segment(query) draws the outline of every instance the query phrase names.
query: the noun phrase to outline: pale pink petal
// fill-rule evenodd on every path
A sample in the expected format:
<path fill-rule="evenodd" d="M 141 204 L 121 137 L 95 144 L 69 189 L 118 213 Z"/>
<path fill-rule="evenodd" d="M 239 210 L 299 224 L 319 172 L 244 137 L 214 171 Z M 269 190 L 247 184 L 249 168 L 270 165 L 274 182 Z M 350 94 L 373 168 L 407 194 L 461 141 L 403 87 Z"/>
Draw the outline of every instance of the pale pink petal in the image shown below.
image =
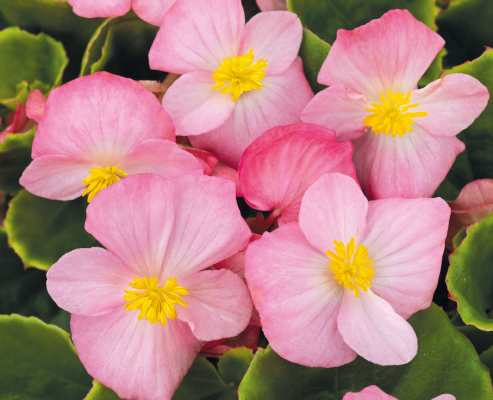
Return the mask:
<path fill-rule="evenodd" d="M 166 327 L 159 323 L 152 324 L 148 321 L 138 319 L 139 310 L 128 311 L 120 307 L 107 314 L 96 317 L 90 317 L 73 314 L 71 318 L 71 328 L 72 338 L 79 357 L 87 372 L 97 380 L 114 391 L 123 399 L 156 400 L 170 400 L 173 394 L 193 362 L 204 342 L 195 338 L 187 324 L 178 320 L 167 320 Z"/>
<path fill-rule="evenodd" d="M 177 277 L 179 282 L 183 278 L 193 274 L 235 254 L 246 246 L 252 233 L 242 217 L 236 203 L 235 186 L 231 180 L 200 175 L 185 175 L 173 181 L 174 185 L 174 212 L 175 218 L 172 232 L 169 240 L 163 265 L 162 276 L 166 278 L 171 277 Z"/>
<path fill-rule="evenodd" d="M 410 324 L 395 312 L 389 303 L 370 291 L 359 291 L 359 299 L 355 296 L 354 292 L 346 289 L 344 296 L 337 318 L 338 329 L 346 344 L 359 355 L 372 363 L 380 365 L 401 365 L 410 362 L 416 355 L 418 346 L 416 334 Z"/>
<path fill-rule="evenodd" d="M 71 313 L 89 316 L 96 316 L 108 313 L 117 307 L 124 307 L 125 303 L 123 296 L 125 295 L 124 290 L 129 289 L 128 283 L 133 282 L 134 272 L 118 258 L 105 249 L 96 248 L 77 249 L 62 256 L 47 272 L 47 288 L 50 295 L 59 307 Z"/>
<path fill-rule="evenodd" d="M 230 95 L 221 94 L 219 90 L 213 90 L 214 83 L 212 79 L 212 75 L 208 72 L 201 71 L 188 73 L 182 76 L 168 89 L 163 98 L 163 107 L 170 115 L 176 127 L 176 134 L 182 136 L 195 135 L 199 135 L 217 128 L 221 126 L 232 114 L 236 104 Z"/>
<path fill-rule="evenodd" d="M 285 72 L 297 57 L 302 38 L 302 34 L 303 28 L 300 20 L 296 14 L 286 11 L 281 11 L 273 13 L 261 13 L 256 15 L 246 24 L 241 41 L 239 53 L 245 54 L 252 49 L 256 60 L 263 59 L 268 62 L 265 69 L 266 75 L 277 75 Z"/>
<path fill-rule="evenodd" d="M 424 88 L 419 90 L 413 91 L 411 98 L 411 103 L 419 103 L 418 107 L 412 109 L 412 112 L 428 112 L 427 116 L 414 119 L 415 124 L 430 134 L 436 136 L 444 136 L 449 137 L 454 136 L 472 124 L 475 119 L 480 115 L 487 105 L 489 97 L 488 89 L 476 79 L 470 75 L 455 73 L 433 82 Z"/>
<path fill-rule="evenodd" d="M 89 171 L 95 166 L 85 161 L 78 160 L 68 156 L 60 155 L 44 155 L 33 160 L 29 166 L 24 171 L 19 182 L 24 187 L 30 192 L 38 196 L 55 200 L 71 200 L 81 196 L 85 188 L 82 181 L 89 176 Z"/>
<path fill-rule="evenodd" d="M 357 393 L 349 392 L 345 394 L 342 400 L 399 400 L 394 397 L 385 393 L 375 385 L 367 387 L 361 391 Z"/>
<path fill-rule="evenodd" d="M 335 132 L 317 125 L 309 124 L 294 124 L 270 129 L 252 143 L 243 154 L 240 165 L 240 181 L 246 202 L 255 209 L 267 211 L 277 209 L 282 210 L 280 224 L 297 221 L 302 197 L 307 188 L 322 175 L 329 172 L 339 172 L 350 176 L 356 181 L 356 174 L 352 160 L 352 146 L 350 142 L 339 144 L 335 141 Z"/>
<path fill-rule="evenodd" d="M 217 158 L 211 153 L 207 151 L 200 149 L 195 148 L 191 146 L 180 144 L 179 146 L 184 150 L 194 156 L 201 166 L 204 175 L 210 175 L 213 169 L 217 165 L 218 161 Z"/>
<path fill-rule="evenodd" d="M 243 197 L 243 193 L 240 182 L 239 177 L 238 170 L 231 167 L 225 163 L 220 160 L 215 166 L 211 172 L 209 176 L 214 176 L 229 179 L 235 183 L 236 187 L 236 197 Z"/>
<path fill-rule="evenodd" d="M 441 267 L 444 244 L 450 216 L 450 207 L 441 198 L 425 199 L 410 199 L 392 198 L 369 202 L 369 207 L 367 219 L 366 234 L 362 242 L 369 252 L 369 259 L 373 259 L 373 265 L 375 273 L 372 283 L 372 291 L 388 302 L 399 315 L 406 319 L 416 312 L 429 307 L 438 282 Z"/>
<path fill-rule="evenodd" d="M 337 367 L 353 360 L 357 356 L 343 341 L 337 329 L 336 316 L 341 303 L 344 290 L 343 286 L 339 285 L 328 267 L 329 258 L 311 246 L 305 238 L 297 223 L 289 223 L 270 233 L 266 232 L 261 239 L 250 244 L 245 255 L 245 274 L 254 304 L 260 314 L 262 328 L 272 348 L 282 357 L 292 362 L 311 367 Z"/>
<path fill-rule="evenodd" d="M 457 155 L 465 149 L 464 144 L 455 137 L 434 137 L 416 126 L 413 133 L 408 132 L 402 137 L 394 137 L 383 134 L 375 135 L 370 129 L 359 139 L 353 142 L 354 146 L 353 160 L 362 189 L 370 199 L 377 199 L 393 197 L 415 198 L 420 197 L 431 197 L 448 173 Z"/>
<path fill-rule="evenodd" d="M 237 101 L 234 111 L 231 116 L 222 126 L 203 135 L 190 137 L 192 144 L 197 147 L 211 151 L 222 161 L 237 169 L 243 152 L 254 140 L 267 130 L 276 126 L 300 122 L 299 114 L 312 98 L 313 93 L 304 75 L 301 59 L 298 57 L 287 71 L 281 75 L 265 77 L 263 82 L 265 87 L 261 89 L 243 93 Z"/>
<path fill-rule="evenodd" d="M 261 11 L 267 12 L 268 11 L 272 11 L 287 10 L 287 4 L 286 0 L 256 0 L 257 4 Z"/>
<path fill-rule="evenodd" d="M 73 12 L 78 15 L 86 18 L 105 17 L 118 17 L 124 15 L 131 10 L 131 0 L 96 0 L 98 1 L 90 0 L 68 0 L 68 2 L 73 8 Z"/>
<path fill-rule="evenodd" d="M 164 16 L 177 0 L 132 0 L 132 7 L 134 11 L 140 18 L 148 23 L 157 26 L 161 26 Z"/>
<path fill-rule="evenodd" d="M 180 285 L 186 288 L 189 294 L 182 298 L 188 303 L 188 307 L 181 307 L 177 309 L 179 319 L 188 323 L 195 337 L 201 340 L 211 341 L 235 336 L 242 332 L 248 325 L 252 311 L 252 304 L 247 286 L 239 276 L 228 270 L 210 270 L 198 272 L 179 281 Z"/>
<path fill-rule="evenodd" d="M 87 208 L 87 219 L 85 225 L 85 229 L 94 236 L 97 240 L 129 266 L 136 273 L 138 278 L 146 277 L 151 278 L 160 277 L 161 267 L 174 220 L 173 199 L 173 185 L 170 181 L 153 174 L 139 174 L 127 177 L 106 188 L 96 195 Z"/>
<path fill-rule="evenodd" d="M 448 394 L 443 394 L 439 396 L 431 400 L 456 400 L 455 396 Z"/>
<path fill-rule="evenodd" d="M 78 78 L 51 91 L 45 107 L 45 111 L 34 139 L 32 156 L 36 158 L 42 155 L 57 154 L 67 155 L 92 162 L 102 167 L 114 166 L 139 142 L 145 139 L 163 139 L 174 140 L 174 128 L 170 118 L 154 95 L 135 81 L 104 72 L 99 72 L 94 74 Z"/>
<path fill-rule="evenodd" d="M 41 119 L 44 113 L 46 101 L 46 97 L 45 97 L 38 88 L 30 93 L 26 103 L 26 111 L 27 117 L 36 121 L 36 122 L 40 122 Z"/>
<path fill-rule="evenodd" d="M 123 170 L 129 175 L 141 173 L 151 173 L 156 174 L 168 179 L 173 179 L 186 174 L 202 174 L 203 170 L 200 164 L 193 155 L 180 148 L 176 143 L 168 140 L 153 139 L 149 139 L 141 142 L 134 147 L 121 161 L 117 167 Z"/>
<path fill-rule="evenodd" d="M 357 183 L 353 178 L 337 173 L 330 173 L 323 175 L 307 189 L 302 199 L 299 219 L 300 227 L 308 241 L 323 254 L 328 250 L 334 251 L 334 241 L 342 241 L 346 246 L 353 237 L 357 247 L 365 233 L 368 202 Z"/>
<path fill-rule="evenodd" d="M 366 95 L 370 101 L 378 100 L 378 96 L 390 90 L 394 92 L 398 91 L 402 93 L 417 88 L 418 81 L 427 69 L 445 42 L 438 34 L 413 17 L 407 10 L 391 10 L 378 19 L 372 21 L 351 31 L 339 29 L 337 33 L 337 38 L 332 47 L 326 60 L 322 66 L 318 78 L 320 83 L 330 86 L 343 84 L 355 92 Z"/>
<path fill-rule="evenodd" d="M 150 68 L 180 74 L 195 71 L 207 71 L 213 74 L 221 65 L 224 58 L 231 58 L 238 53 L 241 38 L 245 23 L 245 18 L 241 0 L 179 0 L 165 15 L 159 31 L 149 53 Z"/>
<path fill-rule="evenodd" d="M 366 100 L 365 96 L 354 92 L 343 85 L 335 85 L 323 90 L 317 94 L 302 112 L 300 118 L 304 122 L 317 124 L 335 130 L 340 142 L 347 140 L 354 140 L 359 138 L 363 134 L 365 129 L 364 120 L 369 113 L 364 110 L 372 106 Z"/>

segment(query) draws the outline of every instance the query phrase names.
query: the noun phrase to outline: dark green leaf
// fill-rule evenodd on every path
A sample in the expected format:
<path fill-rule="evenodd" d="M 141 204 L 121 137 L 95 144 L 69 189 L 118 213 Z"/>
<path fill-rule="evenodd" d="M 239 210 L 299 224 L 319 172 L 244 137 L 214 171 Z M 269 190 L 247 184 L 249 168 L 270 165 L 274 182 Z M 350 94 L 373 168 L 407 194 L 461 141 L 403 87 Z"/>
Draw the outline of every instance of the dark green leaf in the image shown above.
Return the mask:
<path fill-rule="evenodd" d="M 234 385 L 236 389 L 243 378 L 253 358 L 253 354 L 251 350 L 244 348 L 231 349 L 223 356 L 219 359 L 218 368 L 220 375 L 224 382 Z"/>
<path fill-rule="evenodd" d="M 319 71 L 329 52 L 331 47 L 329 44 L 322 40 L 305 27 L 303 33 L 303 38 L 298 55 L 303 59 L 303 64 L 305 75 L 313 91 L 316 93 L 326 88 L 326 86 L 318 83 L 317 79 Z"/>
<path fill-rule="evenodd" d="M 493 332 L 483 331 L 479 329 L 474 326 L 456 326 L 456 328 L 470 340 L 474 347 L 477 353 L 479 354 L 486 350 L 492 346 L 493 346 Z"/>
<path fill-rule="evenodd" d="M 22 147 L 18 147 L 4 152 L 0 152 L 0 192 L 4 194 L 8 194 L 15 195 L 23 187 L 19 184 L 19 180 L 23 172 L 32 161 L 30 148 Z"/>
<path fill-rule="evenodd" d="M 466 228 L 464 225 L 454 237 L 453 240 L 453 245 L 454 249 L 458 247 L 462 242 L 466 236 Z"/>
<path fill-rule="evenodd" d="M 493 369 L 493 347 L 491 347 L 480 354 L 480 359 L 490 370 Z"/>

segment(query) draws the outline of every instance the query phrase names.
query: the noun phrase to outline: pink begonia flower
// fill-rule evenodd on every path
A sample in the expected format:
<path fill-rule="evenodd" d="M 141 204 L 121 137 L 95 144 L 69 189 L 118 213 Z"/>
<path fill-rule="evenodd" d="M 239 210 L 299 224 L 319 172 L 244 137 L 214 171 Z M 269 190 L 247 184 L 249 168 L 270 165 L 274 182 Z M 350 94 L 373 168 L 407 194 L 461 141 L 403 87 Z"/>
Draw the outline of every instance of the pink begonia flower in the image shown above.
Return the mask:
<path fill-rule="evenodd" d="M 244 152 L 240 162 L 239 171 L 240 181 L 245 200 L 253 208 L 264 211 L 275 210 L 266 220 L 266 226 L 270 226 L 278 218 L 279 225 L 291 222 L 298 221 L 298 216 L 303 195 L 306 189 L 322 175 L 331 172 L 338 172 L 349 176 L 356 180 L 356 172 L 352 161 L 353 145 L 348 141 L 341 144 L 337 143 L 335 131 L 317 125 L 300 123 L 291 125 L 272 128 L 254 141 Z"/>
<path fill-rule="evenodd" d="M 335 130 L 339 141 L 352 140 L 354 144 L 353 158 L 360 183 L 365 194 L 372 199 L 395 197 L 415 198 L 420 197 L 431 197 L 450 169 L 456 157 L 466 146 L 454 136 L 470 125 L 481 113 L 486 106 L 489 96 L 487 88 L 473 77 L 463 74 L 451 74 L 435 81 L 422 89 L 417 88 L 418 82 L 444 44 L 444 40 L 436 33 L 417 20 L 406 10 L 391 10 L 381 17 L 351 31 L 338 30 L 337 37 L 319 73 L 318 81 L 330 87 L 318 93 L 301 114 L 301 120 L 322 125 Z"/>
<path fill-rule="evenodd" d="M 246 246 L 251 234 L 237 207 L 233 182 L 223 179 L 197 175 L 186 175 L 171 181 L 153 174 L 139 174 L 120 181 L 101 192 L 87 207 L 86 230 L 107 248 L 77 249 L 63 256 L 47 273 L 47 290 L 60 307 L 71 313 L 72 338 L 81 361 L 90 375 L 113 390 L 123 399 L 148 400 L 169 400 L 205 342 L 233 337 L 247 327 L 253 309 L 247 287 L 239 276 L 228 270 L 204 270 L 220 261 L 235 254 Z"/>
<path fill-rule="evenodd" d="M 102 189 L 126 176 L 141 173 L 154 173 L 170 179 L 186 174 L 203 174 L 202 168 L 196 158 L 176 145 L 173 124 L 155 96 L 135 81 L 103 72 L 97 73 L 76 79 L 51 91 L 34 139 L 32 153 L 33 161 L 24 172 L 19 183 L 34 195 L 57 200 L 70 200 L 88 194 L 88 202 Z"/>
<path fill-rule="evenodd" d="M 463 188 L 455 201 L 449 203 L 451 210 L 451 215 L 448 234 L 446 241 L 446 245 L 449 250 L 454 249 L 452 240 L 461 228 L 478 222 L 483 218 L 492 214 L 493 210 L 493 180 L 489 179 L 481 179 L 469 183 Z"/>
<path fill-rule="evenodd" d="M 249 245 L 245 258 L 245 274 L 254 304 L 259 312 L 263 331 L 273 349 L 282 357 L 292 362 L 311 367 L 335 367 L 351 362 L 358 355 L 378 365 L 400 365 L 411 361 L 417 352 L 417 337 L 412 327 L 406 320 L 414 313 L 430 306 L 438 280 L 450 212 L 448 205 L 441 199 L 411 199 L 393 198 L 368 202 L 355 180 L 341 173 L 324 174 L 306 191 L 301 204 L 299 222 L 288 223 L 270 233 L 266 232 L 261 239 Z"/>
<path fill-rule="evenodd" d="M 0 143 L 2 143 L 8 135 L 20 133 L 26 133 L 34 127 L 34 121 L 30 119 L 26 114 L 26 106 L 19 102 L 16 111 L 12 111 L 8 116 L 6 120 L 7 126 L 5 130 L 0 133 Z M 0 124 L 2 122 L 0 117 Z"/>
<path fill-rule="evenodd" d="M 302 61 L 297 55 L 302 37 L 302 24 L 294 13 L 283 11 L 256 14 L 246 25 L 241 0 L 178 0 L 165 16 L 149 54 L 151 68 L 183 75 L 168 90 L 163 98 L 163 105 L 175 124 L 177 135 L 188 136 L 193 146 L 210 151 L 231 167 L 237 168 L 243 151 L 255 139 L 272 127 L 300 122 L 299 114 L 312 98 L 313 93 L 303 73 Z"/>
<path fill-rule="evenodd" d="M 261 11 L 267 12 L 268 11 L 274 11 L 287 10 L 287 4 L 286 0 L 256 0 L 257 4 Z"/>
<path fill-rule="evenodd" d="M 381 389 L 374 385 L 368 387 L 357 393 L 349 392 L 345 394 L 342 400 L 400 400 L 385 393 Z M 455 396 L 448 394 L 443 394 L 431 400 L 456 400 Z"/>

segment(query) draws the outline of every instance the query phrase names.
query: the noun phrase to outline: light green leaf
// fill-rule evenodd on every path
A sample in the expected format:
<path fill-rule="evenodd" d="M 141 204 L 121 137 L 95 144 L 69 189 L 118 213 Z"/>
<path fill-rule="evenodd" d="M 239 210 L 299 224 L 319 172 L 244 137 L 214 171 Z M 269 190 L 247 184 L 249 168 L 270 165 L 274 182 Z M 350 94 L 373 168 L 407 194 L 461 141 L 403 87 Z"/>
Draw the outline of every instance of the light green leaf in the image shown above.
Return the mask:
<path fill-rule="evenodd" d="M 101 384 L 99 381 L 94 380 L 93 387 L 87 396 L 83 400 L 121 400 L 119 396 L 115 392 Z"/>
<path fill-rule="evenodd" d="M 25 133 L 18 133 L 7 135 L 2 143 L 0 143 L 0 152 L 8 151 L 18 147 L 26 148 L 30 150 L 32 147 L 34 136 L 37 130 L 37 124 L 29 131 Z"/>
<path fill-rule="evenodd" d="M 313 91 L 316 93 L 326 88 L 326 86 L 318 83 L 317 78 L 322 65 L 325 60 L 326 59 L 331 47 L 329 44 L 322 40 L 305 27 L 303 30 L 303 37 L 299 52 L 299 56 L 303 59 L 303 64 L 305 75 Z"/>

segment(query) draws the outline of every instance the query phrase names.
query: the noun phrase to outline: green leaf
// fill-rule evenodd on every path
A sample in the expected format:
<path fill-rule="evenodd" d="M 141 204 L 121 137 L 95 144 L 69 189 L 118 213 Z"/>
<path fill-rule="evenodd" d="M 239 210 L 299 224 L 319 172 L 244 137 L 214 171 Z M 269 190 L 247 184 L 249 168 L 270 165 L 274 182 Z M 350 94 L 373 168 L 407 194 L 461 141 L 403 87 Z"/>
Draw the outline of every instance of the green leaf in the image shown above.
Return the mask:
<path fill-rule="evenodd" d="M 354 361 L 339 368 L 309 368 L 286 361 L 279 356 L 269 347 L 265 350 L 258 350 L 252 363 L 239 388 L 239 393 L 242 400 L 265 399 L 274 400 L 323 399 L 340 400 L 347 391 L 357 392 L 370 385 L 376 385 L 389 394 L 401 400 L 429 400 L 441 394 L 450 393 L 458 399 L 493 400 L 493 391 L 488 371 L 481 362 L 473 346 L 450 322 L 446 314 L 437 306 L 433 304 L 430 308 L 414 314 L 408 321 L 413 327 L 417 335 L 419 344 L 417 356 L 407 365 L 385 367 L 373 364 L 359 357 Z"/>
<path fill-rule="evenodd" d="M 253 354 L 252 351 L 246 348 L 238 348 L 230 350 L 219 359 L 218 366 L 218 370 L 222 379 L 227 383 L 234 385 L 236 389 L 243 378 L 253 358 Z"/>
<path fill-rule="evenodd" d="M 93 382 L 93 387 L 87 396 L 83 400 L 120 400 L 120 398 L 115 392 L 101 384 L 101 383 L 95 380 Z"/>
<path fill-rule="evenodd" d="M 450 265 L 446 281 L 451 296 L 457 303 L 459 313 L 465 324 L 475 326 L 483 330 L 493 331 L 493 316 L 490 315 L 493 289 L 493 268 L 491 268 L 491 262 L 493 258 L 493 246 L 491 245 L 493 236 L 493 215 L 482 219 L 479 223 L 469 226 L 467 235 L 460 246 L 450 255 Z"/>
<path fill-rule="evenodd" d="M 18 102 L 25 103 L 30 91 L 38 88 L 46 94 L 54 87 L 58 86 L 61 82 L 63 72 L 68 62 L 63 45 L 42 32 L 36 36 L 21 30 L 17 27 L 11 27 L 0 32 L 0 68 L 0 103 L 16 110 Z"/>
<path fill-rule="evenodd" d="M 479 329 L 474 326 L 456 326 L 456 329 L 469 339 L 473 345 L 477 353 L 479 354 L 486 350 L 492 346 L 493 346 L 493 332 L 483 331 Z"/>
<path fill-rule="evenodd" d="M 490 348 L 486 350 L 480 354 L 480 358 L 481 362 L 487 366 L 490 370 L 493 369 L 493 347 L 490 347 Z"/>
<path fill-rule="evenodd" d="M 442 48 L 430 66 L 425 73 L 421 78 L 418 83 L 419 87 L 423 87 L 427 85 L 440 77 L 443 72 L 443 59 L 447 52 L 444 47 Z"/>
<path fill-rule="evenodd" d="M 329 52 L 331 47 L 329 44 L 322 40 L 307 28 L 303 28 L 303 37 L 299 52 L 299 56 L 303 59 L 303 64 L 305 75 L 313 91 L 316 93 L 326 88 L 326 86 L 318 83 L 317 80 L 319 71 Z"/>
<path fill-rule="evenodd" d="M 86 215 L 87 200 L 81 197 L 71 201 L 56 201 L 35 196 L 23 189 L 11 202 L 7 214 L 5 225 L 9 239 L 9 243 L 15 251 L 21 258 L 26 266 L 47 270 L 64 254 L 78 248 L 94 247 L 99 245 L 95 238 L 84 230 Z"/>
<path fill-rule="evenodd" d="M 0 376 L 1 398 L 6 399 L 33 400 L 41 399 L 46 400 L 80 400 L 86 395 L 91 386 L 91 378 L 87 373 L 79 360 L 68 334 L 55 326 L 47 325 L 33 317 L 27 318 L 16 315 L 10 316 L 0 316 L 0 365 L 1 371 Z"/>
<path fill-rule="evenodd" d="M 458 247 L 462 242 L 466 236 L 467 234 L 466 228 L 464 225 L 454 237 L 453 240 L 453 245 L 454 249 Z"/>
<path fill-rule="evenodd" d="M 19 184 L 19 180 L 23 172 L 32 161 L 31 154 L 31 149 L 23 147 L 18 147 L 4 152 L 0 152 L 0 193 L 14 195 L 20 191 L 23 187 Z"/>
<path fill-rule="evenodd" d="M 7 239 L 7 235 L 4 228 L 0 226 L 0 314 L 9 314 L 14 313 L 29 316 L 35 316 L 46 322 L 50 321 L 56 314 L 59 309 L 49 295 L 46 289 L 46 272 L 33 269 L 25 270 L 22 262 L 12 249 L 8 247 Z"/>
<path fill-rule="evenodd" d="M 466 144 L 466 149 L 457 158 L 444 181 L 438 189 L 435 195 L 450 200 L 455 199 L 462 188 L 468 183 L 476 179 L 493 178 L 493 101 L 490 99 L 486 108 L 480 116 L 474 121 L 472 125 L 460 133 L 457 137 Z M 493 69 L 493 49 L 488 49 L 481 57 L 475 60 L 445 71 L 445 75 L 456 73 L 462 73 L 470 75 L 479 80 L 482 84 L 486 86 L 491 95 L 493 92 L 493 75 L 491 72 Z"/>
<path fill-rule="evenodd" d="M 493 2 L 490 0 L 455 0 L 450 3 L 448 8 L 440 13 L 436 19 L 436 23 L 439 29 L 440 33 L 446 41 L 446 47 L 449 53 L 445 58 L 446 63 L 450 66 L 459 65 L 469 60 L 473 60 L 481 55 L 485 49 L 485 46 L 493 47 L 493 31 L 491 27 L 491 21 L 493 21 Z"/>
<path fill-rule="evenodd" d="M 7 135 L 2 143 L 0 143 L 0 152 L 8 151 L 18 147 L 26 148 L 30 150 L 32 147 L 34 136 L 37 130 L 37 124 L 29 131 L 25 133 L 19 133 L 11 134 Z"/>

